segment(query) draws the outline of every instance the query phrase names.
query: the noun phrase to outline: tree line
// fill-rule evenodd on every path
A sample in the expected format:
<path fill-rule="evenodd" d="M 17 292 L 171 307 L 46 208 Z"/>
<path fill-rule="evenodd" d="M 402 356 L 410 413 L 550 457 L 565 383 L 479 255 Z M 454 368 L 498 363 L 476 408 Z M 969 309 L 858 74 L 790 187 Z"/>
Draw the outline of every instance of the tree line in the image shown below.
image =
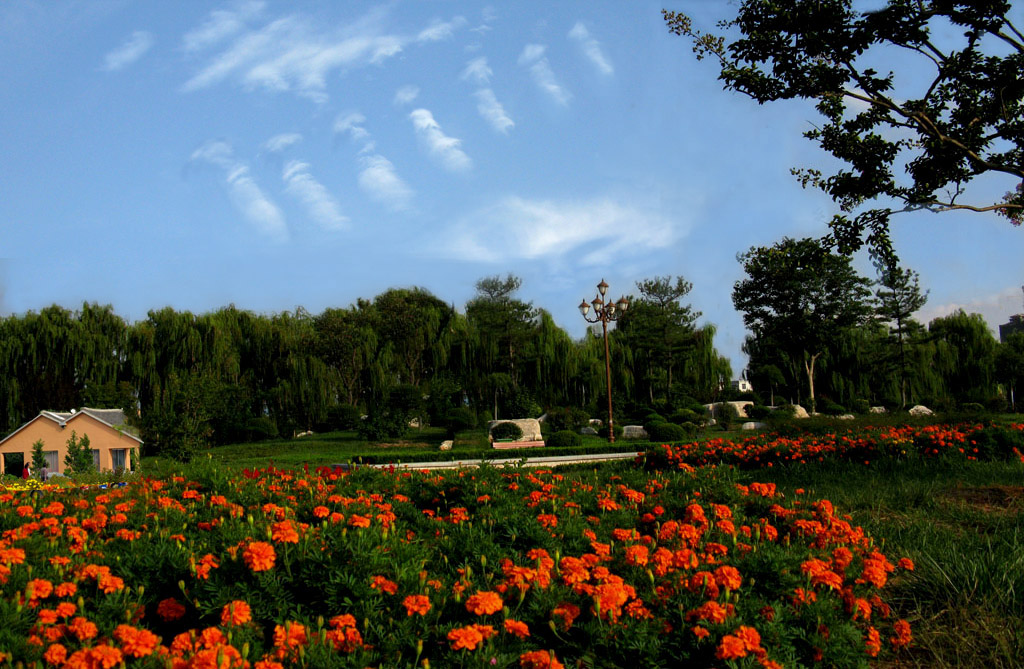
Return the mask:
<path fill-rule="evenodd" d="M 203 315 L 166 308 L 149 312 L 145 319 L 129 324 L 110 307 L 87 303 L 75 311 L 57 305 L 0 319 L 0 426 L 9 432 L 44 410 L 85 406 L 122 408 L 140 430 L 149 450 L 187 457 L 205 446 L 372 424 L 378 438 L 406 427 L 411 416 L 436 424 L 449 420 L 453 411 L 472 423 L 488 418 L 534 416 L 551 407 L 578 407 L 594 415 L 606 400 L 603 346 L 598 332 L 574 340 L 547 312 L 518 297 L 521 280 L 513 275 L 480 279 L 475 296 L 460 310 L 422 288 L 394 288 L 345 308 L 260 314 L 230 306 Z M 623 406 L 715 397 L 732 373 L 727 359 L 713 349 L 714 326 L 697 326 L 698 314 L 681 302 L 692 285 L 664 276 L 640 282 L 632 307 L 613 332 L 612 360 L 615 398 Z"/>
<path fill-rule="evenodd" d="M 461 311 L 422 288 L 394 288 L 344 308 L 259 314 L 229 306 L 203 315 L 166 308 L 149 312 L 146 319 L 129 324 L 108 306 L 86 303 L 76 312 L 57 305 L 0 320 L 0 422 L 8 432 L 44 410 L 85 406 L 122 408 L 140 430 L 148 450 L 186 457 L 208 445 L 249 441 L 304 432 L 361 427 L 376 439 L 399 435 L 414 417 L 423 423 L 472 425 L 488 419 L 536 416 L 548 409 L 571 408 L 599 418 L 607 401 L 600 329 L 575 340 L 545 311 L 518 297 L 521 279 L 510 275 L 483 278 Z M 997 406 L 1018 386 L 1024 354 L 1024 340 L 998 345 L 980 316 L 956 313 L 923 326 L 911 317 L 925 301 L 914 272 L 893 267 L 881 271 L 877 283 L 856 275 L 847 257 L 831 253 L 818 240 L 786 240 L 772 247 L 754 248 L 740 256 L 748 277 L 734 286 L 733 300 L 751 332 L 744 346 L 757 401 L 765 404 L 802 403 L 828 409 L 880 404 L 894 408 L 920 402 L 942 409 L 973 402 Z M 677 276 L 641 280 L 610 333 L 613 400 L 623 419 L 733 398 L 731 363 L 714 348 L 715 326 L 697 323 L 701 315 L 685 302 L 693 284 Z"/>

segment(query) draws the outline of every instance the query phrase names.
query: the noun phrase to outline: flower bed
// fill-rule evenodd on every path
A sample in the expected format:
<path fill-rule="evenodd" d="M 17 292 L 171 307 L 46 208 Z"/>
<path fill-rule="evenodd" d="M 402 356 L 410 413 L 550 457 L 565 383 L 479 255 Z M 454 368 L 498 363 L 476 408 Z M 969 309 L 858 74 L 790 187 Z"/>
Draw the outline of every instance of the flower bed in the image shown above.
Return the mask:
<path fill-rule="evenodd" d="M 911 642 L 910 626 L 892 615 L 884 596 L 886 583 L 913 566 L 886 556 L 826 500 L 784 499 L 770 483 L 737 487 L 712 470 L 653 472 L 622 466 L 586 473 L 488 469 L 439 473 L 357 470 L 347 473 L 262 470 L 235 477 L 212 468 L 193 468 L 187 476 L 137 482 L 121 488 L 0 493 L 0 654 L 11 660 L 55 666 L 211 666 L 268 669 L 280 666 L 452 666 L 553 667 L 578 663 L 611 666 L 736 665 L 772 667 L 815 663 L 847 666 L 900 650 Z"/>
<path fill-rule="evenodd" d="M 661 446 L 647 451 L 648 464 L 654 468 L 675 468 L 688 469 L 705 466 L 731 465 L 744 469 L 753 469 L 791 463 L 821 462 L 834 460 L 868 464 L 880 458 L 935 457 L 950 457 L 968 461 L 1002 459 L 1024 460 L 1024 423 L 1003 427 L 979 424 L 912 426 L 852 429 L 847 431 L 797 437 L 787 437 L 772 433 L 754 435 L 741 440 L 715 439 L 699 442 Z"/>

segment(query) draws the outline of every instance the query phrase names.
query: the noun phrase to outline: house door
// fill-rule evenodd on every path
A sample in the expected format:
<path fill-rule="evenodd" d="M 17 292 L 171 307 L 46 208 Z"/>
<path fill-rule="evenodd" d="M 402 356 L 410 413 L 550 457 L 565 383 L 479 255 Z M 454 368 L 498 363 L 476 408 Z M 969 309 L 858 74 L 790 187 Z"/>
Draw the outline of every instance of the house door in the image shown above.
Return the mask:
<path fill-rule="evenodd" d="M 16 452 L 14 453 L 7 453 L 3 455 L 4 463 L 4 469 L 3 473 L 11 476 L 20 477 L 22 476 L 23 469 L 25 462 L 23 453 Z"/>

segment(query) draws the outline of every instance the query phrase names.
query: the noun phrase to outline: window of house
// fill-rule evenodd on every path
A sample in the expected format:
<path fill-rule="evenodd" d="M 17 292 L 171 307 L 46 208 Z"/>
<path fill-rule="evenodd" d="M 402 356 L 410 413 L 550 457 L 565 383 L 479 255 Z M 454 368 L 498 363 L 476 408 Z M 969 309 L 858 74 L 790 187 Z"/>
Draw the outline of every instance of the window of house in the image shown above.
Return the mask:
<path fill-rule="evenodd" d="M 92 452 L 93 464 L 97 472 L 100 468 L 100 453 L 98 449 L 92 449 L 91 452 Z"/>
<path fill-rule="evenodd" d="M 125 469 L 126 459 L 126 449 L 111 449 L 112 468 L 116 471 Z"/>
<path fill-rule="evenodd" d="M 58 462 L 58 451 L 44 451 L 44 455 L 46 462 L 46 466 L 47 472 L 55 472 L 59 471 Z"/>

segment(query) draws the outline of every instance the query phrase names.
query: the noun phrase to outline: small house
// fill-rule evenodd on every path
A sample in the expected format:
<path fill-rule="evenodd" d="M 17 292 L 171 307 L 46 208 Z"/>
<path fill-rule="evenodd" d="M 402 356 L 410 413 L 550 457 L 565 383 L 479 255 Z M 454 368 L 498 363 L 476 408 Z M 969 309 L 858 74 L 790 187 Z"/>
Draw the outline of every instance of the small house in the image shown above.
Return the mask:
<path fill-rule="evenodd" d="M 34 443 L 42 440 L 47 472 L 64 472 L 68 442 L 73 432 L 78 439 L 88 435 L 89 447 L 92 451 L 93 463 L 97 471 L 129 470 L 133 468 L 132 457 L 137 454 L 143 442 L 126 424 L 124 412 L 119 409 L 105 409 L 84 408 L 67 412 L 44 411 L 0 441 L 0 473 L 21 475 L 21 466 L 31 463 Z"/>

